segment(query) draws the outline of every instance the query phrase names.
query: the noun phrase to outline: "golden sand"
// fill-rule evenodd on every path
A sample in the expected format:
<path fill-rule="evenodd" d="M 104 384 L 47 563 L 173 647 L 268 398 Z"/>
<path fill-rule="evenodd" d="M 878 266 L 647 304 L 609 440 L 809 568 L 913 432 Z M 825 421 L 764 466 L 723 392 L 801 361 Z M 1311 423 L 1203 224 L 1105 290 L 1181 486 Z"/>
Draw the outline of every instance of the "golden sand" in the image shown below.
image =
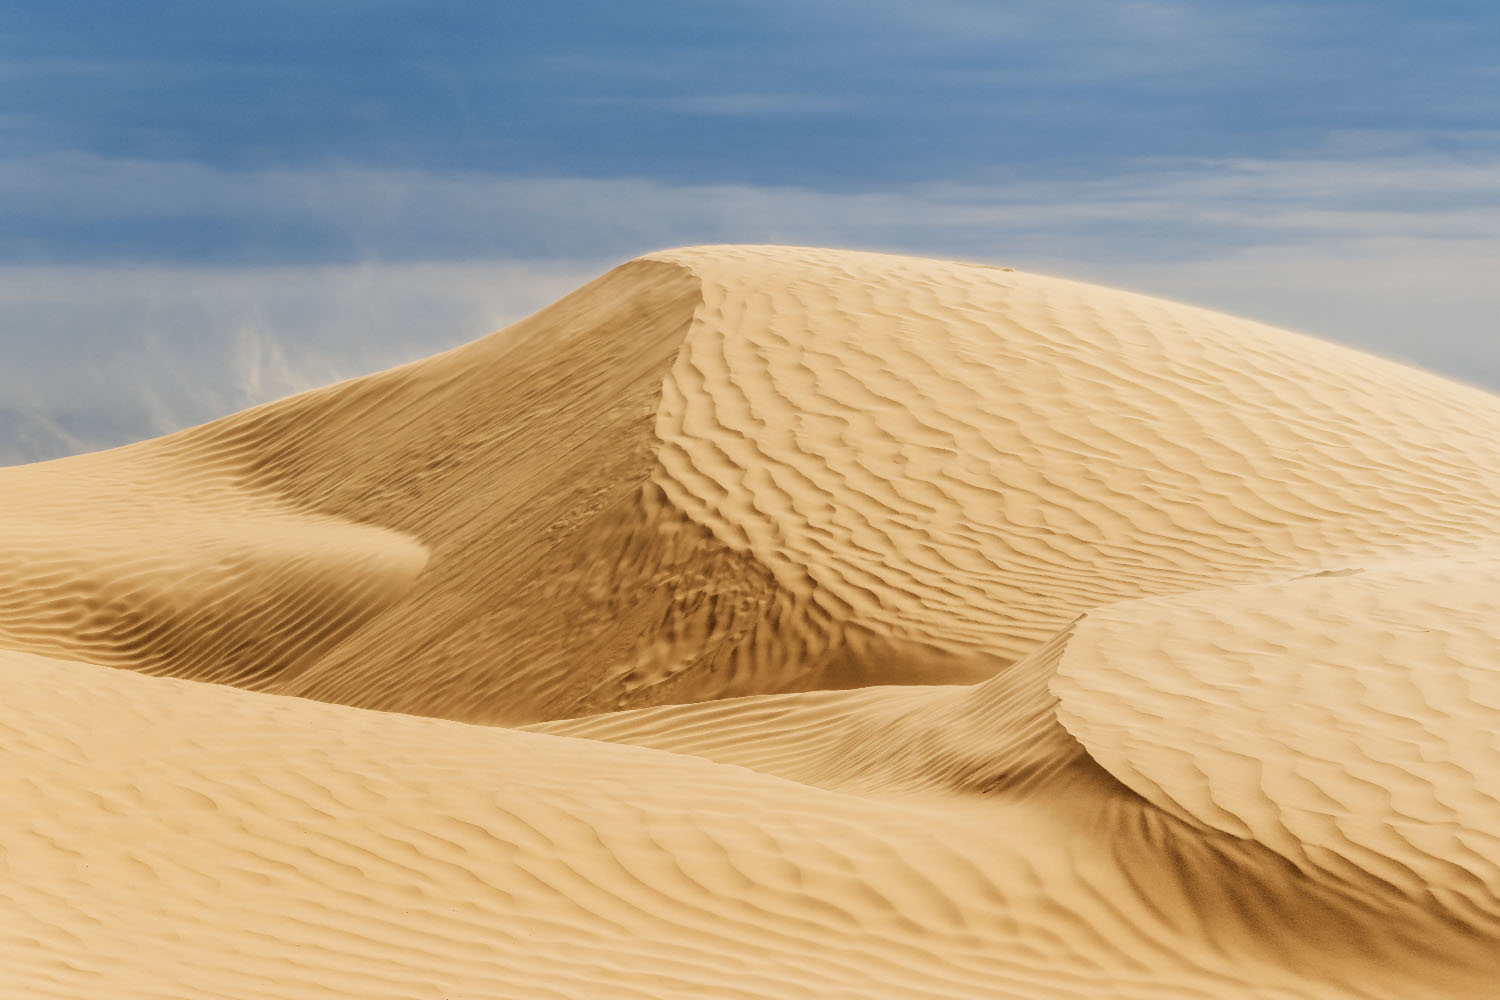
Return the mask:
<path fill-rule="evenodd" d="M 977 265 L 801 248 L 704 247 L 633 260 L 516 326 L 462 348 L 126 448 L 0 471 L 0 864 L 0 996 L 48 998 L 927 997 L 1491 997 L 1500 979 L 1500 475 L 1500 398 L 1404 366 L 1246 320 L 1111 289 Z"/>

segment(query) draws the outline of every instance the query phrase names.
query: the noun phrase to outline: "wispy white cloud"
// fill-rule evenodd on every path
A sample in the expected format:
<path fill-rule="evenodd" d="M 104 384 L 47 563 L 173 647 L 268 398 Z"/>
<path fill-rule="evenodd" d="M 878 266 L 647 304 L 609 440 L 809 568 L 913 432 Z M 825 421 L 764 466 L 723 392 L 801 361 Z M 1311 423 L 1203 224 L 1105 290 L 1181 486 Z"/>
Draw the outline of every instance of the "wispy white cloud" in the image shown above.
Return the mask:
<path fill-rule="evenodd" d="M 0 464 L 40 459 L 82 449 L 106 447 L 166 432 L 288 394 L 429 355 L 497 330 L 565 294 L 609 265 L 604 262 L 496 262 L 336 266 L 294 268 L 98 267 L 37 267 L 0 269 L 0 400 Z"/>
<path fill-rule="evenodd" d="M 0 245 L 11 261 L 89 258 L 88 236 L 95 234 L 97 257 L 108 258 L 110 238 L 129 226 L 122 252 L 135 262 L 147 255 L 153 226 L 167 230 L 160 251 L 174 261 L 267 255 L 331 260 L 421 260 L 609 257 L 680 242 L 828 239 L 937 249 L 946 244 L 963 253 L 1010 253 L 1063 233 L 1069 241 L 1133 223 L 1131 253 L 1171 257 L 1175 245 L 1193 243 L 1182 256 L 1197 260 L 1207 248 L 1272 242 L 1297 233 L 1484 236 L 1500 206 L 1500 152 L 1439 154 L 1396 150 L 1345 155 L 1335 148 L 1326 155 L 1291 159 L 1167 159 L 1145 162 L 1106 178 L 936 183 L 847 192 L 725 184 L 677 185 L 625 178 L 515 178 L 466 173 L 345 169 L 226 171 L 191 163 L 105 160 L 84 155 L 60 155 L 0 164 L 0 211 L 12 222 Z M 319 235 L 302 244 L 294 238 L 303 231 Z"/>
<path fill-rule="evenodd" d="M 10 458 L 152 434 L 302 388 L 428 354 L 502 326 L 628 257 L 666 246 L 708 242 L 775 242 L 859 247 L 984 260 L 1154 292 L 1344 340 L 1500 388 L 1496 319 L 1500 311 L 1500 155 L 1419 153 L 1385 137 L 1300 159 L 1162 160 L 1107 179 L 915 185 L 860 194 L 731 185 L 676 186 L 630 179 L 536 179 L 360 170 L 227 172 L 189 164 L 113 163 L 80 157 L 57 158 L 0 180 L 7 217 L 22 198 L 53 226 L 149 225 L 166 212 L 213 232 L 257 232 L 308 223 L 341 239 L 325 252 L 357 262 L 297 266 L 53 264 L 0 269 L 0 397 L 13 413 L 32 414 L 33 444 Z"/>

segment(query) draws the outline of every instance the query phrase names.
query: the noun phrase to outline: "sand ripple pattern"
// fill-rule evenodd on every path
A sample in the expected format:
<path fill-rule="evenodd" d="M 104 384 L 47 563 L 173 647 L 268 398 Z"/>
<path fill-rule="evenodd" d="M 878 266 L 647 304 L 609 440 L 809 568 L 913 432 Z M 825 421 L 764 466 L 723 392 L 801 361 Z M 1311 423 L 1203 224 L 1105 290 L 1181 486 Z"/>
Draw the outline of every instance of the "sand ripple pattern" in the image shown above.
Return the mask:
<path fill-rule="evenodd" d="M 1492 538 L 1500 524 L 1500 399 L 1349 349 L 1251 322 L 1127 292 L 994 268 L 874 254 L 764 247 L 708 247 L 658 255 L 692 269 L 703 283 L 703 303 L 667 380 L 657 421 L 662 486 L 674 503 L 841 620 L 862 623 L 880 634 L 981 649 L 988 655 L 1014 660 L 1080 612 L 1112 601 L 1282 575 L 1288 565 L 1325 568 L 1378 553 L 1402 553 Z"/>
<path fill-rule="evenodd" d="M 1270 846 L 1306 871 L 1343 878 L 1373 875 L 1415 901 L 1434 904 L 1455 918 L 1493 934 L 1500 929 L 1500 610 L 1500 553 L 1373 565 L 1365 570 L 1119 604 L 1089 615 L 1079 626 L 1053 684 L 1061 700 L 1059 718 L 1095 759 L 1151 801 L 1202 825 Z"/>
<path fill-rule="evenodd" d="M 998 268 L 801 248 L 713 247 L 670 251 L 624 265 L 518 325 L 453 351 L 124 449 L 0 471 L 0 993 L 25 1000 L 483 998 L 1493 998 L 1500 959 L 1500 554 L 1500 399 L 1405 367 L 1262 325 L 1137 295 Z"/>
<path fill-rule="evenodd" d="M 200 679 L 255 689 L 284 682 L 404 595 L 427 563 L 428 550 L 407 534 L 301 508 L 273 492 L 249 485 L 244 476 L 168 447 L 140 454 L 114 451 L 0 471 L 0 646 L 154 673 L 189 674 Z"/>
<path fill-rule="evenodd" d="M 693 997 L 1399 997 L 1378 979 L 1343 983 L 1338 959 L 1318 961 L 1316 978 L 1269 960 L 1271 939 L 1248 934 L 1197 937 L 1133 898 L 1170 900 L 1181 888 L 1150 883 L 1169 870 L 1097 837 L 1096 824 L 1127 831 L 1142 815 L 1032 813 L 1020 807 L 972 811 L 851 796 L 681 754 L 360 710 L 16 654 L 0 654 L 0 677 L 10 694 L 0 712 L 6 891 L 0 899 L 0 978 L 7 996 L 89 998 L 522 997 L 630 998 Z M 1188 862 L 1228 869 L 1210 850 L 1183 841 Z M 1373 926 L 1367 950 L 1389 945 L 1392 936 Z M 1304 914 L 1341 914 L 1304 903 Z"/>

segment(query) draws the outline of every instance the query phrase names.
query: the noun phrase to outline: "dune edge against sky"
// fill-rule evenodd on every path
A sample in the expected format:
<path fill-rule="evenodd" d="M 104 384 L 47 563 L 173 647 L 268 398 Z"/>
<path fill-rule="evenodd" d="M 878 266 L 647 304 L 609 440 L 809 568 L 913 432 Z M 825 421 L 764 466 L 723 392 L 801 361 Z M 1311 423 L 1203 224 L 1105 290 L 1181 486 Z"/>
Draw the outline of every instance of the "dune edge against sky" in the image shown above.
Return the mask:
<path fill-rule="evenodd" d="M 1500 518 L 1500 399 L 1414 370 L 1265 326 L 1123 292 L 981 266 L 801 248 L 721 247 L 664 252 L 622 266 L 514 327 L 451 352 L 121 449 L 0 471 L 0 620 L 17 809 L 3 839 L 22 886 L 7 901 L 13 987 L 33 996 L 251 995 L 320 996 L 566 995 L 1341 996 L 1479 995 L 1493 976 L 1499 874 L 1488 838 L 1500 761 L 1485 728 L 1500 707 L 1480 652 L 1498 633 L 1489 539 Z M 1257 700 L 1235 696 L 1241 649 L 1297 650 L 1330 678 L 1320 694 L 1339 706 L 1374 651 L 1389 650 L 1353 716 L 1298 718 L 1295 683 Z M 1257 598 L 1236 613 L 1213 594 L 1298 592 L 1315 588 L 1326 617 Z M 1416 593 L 1425 644 L 1390 640 L 1391 613 Z M 1384 724 L 1424 747 L 1426 773 L 1381 741 Z M 1368 832 L 1372 821 L 1406 829 L 1403 848 Z M 1274 718 L 1280 726 L 1247 750 L 1235 739 Z M 1274 780 L 1245 775 L 1250 756 L 1281 769 Z"/>

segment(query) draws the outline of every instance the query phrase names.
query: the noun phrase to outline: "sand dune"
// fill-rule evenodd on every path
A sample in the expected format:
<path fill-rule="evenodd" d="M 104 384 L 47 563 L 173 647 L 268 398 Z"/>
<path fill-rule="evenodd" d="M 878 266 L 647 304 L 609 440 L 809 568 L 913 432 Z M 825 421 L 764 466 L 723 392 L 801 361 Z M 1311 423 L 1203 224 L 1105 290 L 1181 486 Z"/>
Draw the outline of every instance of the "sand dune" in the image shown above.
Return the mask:
<path fill-rule="evenodd" d="M 1007 795 L 1004 779 L 958 794 L 847 793 L 674 753 L 331 706 L 6 653 L 4 842 L 10 867 L 2 944 L 8 995 L 85 997 L 820 996 L 1308 996 L 1413 996 L 1416 984 L 1483 995 L 1496 971 L 1483 942 L 1415 913 L 1398 922 L 1298 873 L 1254 845 L 1184 827 L 1125 791 L 1080 755 L 1053 794 Z"/>
<path fill-rule="evenodd" d="M 0 471 L 0 662 L 7 812 L 0 824 L 9 890 L 0 896 L 0 992 L 35 997 L 869 997 L 1490 997 L 1500 976 L 1500 552 L 1500 399 L 1397 364 L 1273 328 L 1143 296 L 985 266 L 798 248 L 719 247 L 672 251 L 630 262 L 516 326 L 449 353 L 117 450 Z"/>
<path fill-rule="evenodd" d="M 1460 920 L 1492 931 L 1500 927 L 1500 682 L 1495 656 L 1500 629 L 1500 552 L 1368 567 L 1362 571 L 1119 604 L 1088 616 L 1051 684 L 1060 699 L 1058 717 L 1092 757 L 1153 803 L 1206 826 L 1265 844 L 1306 870 L 1367 873 L 1418 901 L 1434 901 Z"/>

